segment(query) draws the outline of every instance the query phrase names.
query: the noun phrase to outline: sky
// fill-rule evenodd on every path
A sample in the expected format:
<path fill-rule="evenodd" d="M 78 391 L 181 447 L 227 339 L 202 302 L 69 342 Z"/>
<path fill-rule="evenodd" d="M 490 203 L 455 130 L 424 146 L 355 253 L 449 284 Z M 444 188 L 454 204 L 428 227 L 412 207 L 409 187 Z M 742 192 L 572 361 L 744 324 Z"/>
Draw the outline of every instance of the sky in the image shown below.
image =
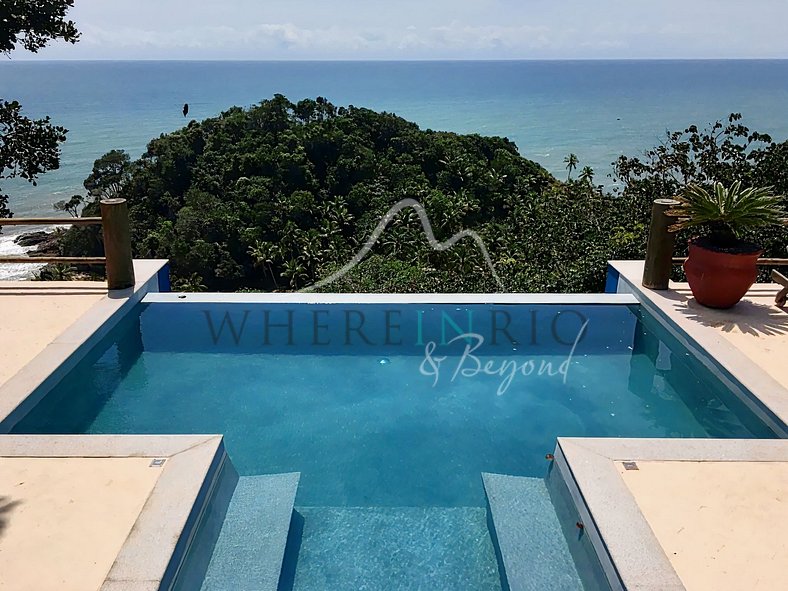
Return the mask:
<path fill-rule="evenodd" d="M 788 0 L 619 0 L 77 0 L 69 15 L 84 35 L 76 46 L 57 43 L 34 56 L 17 50 L 13 59 L 243 59 L 247 60 L 330 59 L 616 59 L 639 58 L 788 58 L 788 35 L 784 34 L 788 17 Z"/>

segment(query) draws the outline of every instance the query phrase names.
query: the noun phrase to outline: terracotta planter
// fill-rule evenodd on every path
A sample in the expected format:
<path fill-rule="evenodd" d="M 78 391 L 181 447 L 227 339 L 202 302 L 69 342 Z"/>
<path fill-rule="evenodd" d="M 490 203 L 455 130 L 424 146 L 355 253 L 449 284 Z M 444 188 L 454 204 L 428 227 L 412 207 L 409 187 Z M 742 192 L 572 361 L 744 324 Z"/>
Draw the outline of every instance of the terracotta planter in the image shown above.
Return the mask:
<path fill-rule="evenodd" d="M 689 248 L 689 256 L 683 265 L 692 293 L 697 301 L 707 307 L 723 309 L 730 308 L 739 302 L 756 280 L 757 274 L 756 262 L 763 250 L 735 254 L 713 250 L 697 244 L 691 240 Z"/>

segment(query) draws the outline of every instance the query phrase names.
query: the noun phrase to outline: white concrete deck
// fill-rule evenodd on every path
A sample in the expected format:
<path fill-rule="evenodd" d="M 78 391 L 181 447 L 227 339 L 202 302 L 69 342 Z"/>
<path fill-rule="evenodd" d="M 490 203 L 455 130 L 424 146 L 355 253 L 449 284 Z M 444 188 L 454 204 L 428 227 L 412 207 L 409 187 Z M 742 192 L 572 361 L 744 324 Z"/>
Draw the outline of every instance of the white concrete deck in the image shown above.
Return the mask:
<path fill-rule="evenodd" d="M 4 383 L 40 353 L 62 333 L 98 302 L 107 296 L 106 284 L 102 282 L 76 282 L 1 281 L 0 286 L 0 313 L 3 319 L 0 325 L 0 386 Z"/>
<path fill-rule="evenodd" d="M 637 470 L 626 470 L 620 461 L 616 463 L 619 472 L 668 558 L 688 591 L 773 591 L 786 585 L 784 568 L 788 561 L 788 462 L 703 461 L 640 461 Z"/>
<path fill-rule="evenodd" d="M 788 563 L 788 539 L 784 536 L 788 523 L 788 440 L 626 439 L 560 438 L 555 454 L 557 465 L 570 490 L 609 579 L 619 583 L 612 588 L 645 591 L 705 591 L 774 590 L 784 588 L 784 565 Z"/>
<path fill-rule="evenodd" d="M 226 457 L 221 436 L 32 436 L 0 435 L 0 591 L 153 591 L 170 586 L 185 555 L 219 471 Z"/>
<path fill-rule="evenodd" d="M 100 589 L 162 471 L 150 468 L 151 458 L 0 458 L 0 590 L 31 591 L 84 591 Z"/>

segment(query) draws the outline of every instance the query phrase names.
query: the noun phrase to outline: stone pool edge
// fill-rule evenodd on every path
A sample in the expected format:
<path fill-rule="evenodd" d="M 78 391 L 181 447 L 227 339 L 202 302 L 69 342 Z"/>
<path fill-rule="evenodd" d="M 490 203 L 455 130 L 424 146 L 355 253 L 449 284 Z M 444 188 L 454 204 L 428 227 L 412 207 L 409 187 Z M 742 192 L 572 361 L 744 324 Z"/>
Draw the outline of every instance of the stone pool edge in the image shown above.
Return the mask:
<path fill-rule="evenodd" d="M 101 591 L 140 591 L 168 589 L 172 586 L 194 535 L 202 513 L 207 505 L 216 477 L 227 459 L 222 435 L 2 435 L 0 439 L 0 457 L 27 458 L 151 458 L 150 468 L 162 471 L 125 540 L 101 587 Z"/>
<path fill-rule="evenodd" d="M 368 294 L 360 293 L 195 293 L 151 292 L 145 296 L 144 303 L 270 304 L 411 304 L 458 305 L 636 305 L 641 303 L 635 295 L 627 293 L 599 293 L 577 294 L 546 293 L 494 293 L 490 294 L 462 293 Z"/>
<path fill-rule="evenodd" d="M 613 590 L 664 591 L 686 591 L 685 587 L 640 508 L 634 495 L 627 486 L 616 466 L 617 462 L 673 461 L 678 462 L 788 462 L 788 442 L 782 439 L 770 440 L 569 438 L 559 437 L 554 454 L 556 466 L 569 489 L 574 503 L 608 580 Z"/>

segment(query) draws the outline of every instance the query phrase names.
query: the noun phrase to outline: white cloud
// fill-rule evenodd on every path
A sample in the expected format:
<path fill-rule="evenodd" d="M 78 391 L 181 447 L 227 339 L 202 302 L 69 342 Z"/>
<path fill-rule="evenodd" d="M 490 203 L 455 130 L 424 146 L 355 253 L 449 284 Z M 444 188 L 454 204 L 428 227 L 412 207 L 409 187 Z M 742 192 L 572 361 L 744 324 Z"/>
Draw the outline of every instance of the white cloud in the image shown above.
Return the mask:
<path fill-rule="evenodd" d="M 535 2 L 508 0 L 336 0 L 329 2 L 314 0 L 226 0 L 222 3 L 187 0 L 78 0 L 72 14 L 84 36 L 76 47 L 58 44 L 43 51 L 40 57 L 53 59 L 138 58 L 336 59 L 359 58 L 384 59 L 476 58 L 669 57 L 788 57 L 788 39 L 780 29 L 788 19 L 788 3 L 783 0 L 751 0 L 744 12 L 735 0 L 664 0 L 655 3 L 636 0 L 556 0 Z"/>

